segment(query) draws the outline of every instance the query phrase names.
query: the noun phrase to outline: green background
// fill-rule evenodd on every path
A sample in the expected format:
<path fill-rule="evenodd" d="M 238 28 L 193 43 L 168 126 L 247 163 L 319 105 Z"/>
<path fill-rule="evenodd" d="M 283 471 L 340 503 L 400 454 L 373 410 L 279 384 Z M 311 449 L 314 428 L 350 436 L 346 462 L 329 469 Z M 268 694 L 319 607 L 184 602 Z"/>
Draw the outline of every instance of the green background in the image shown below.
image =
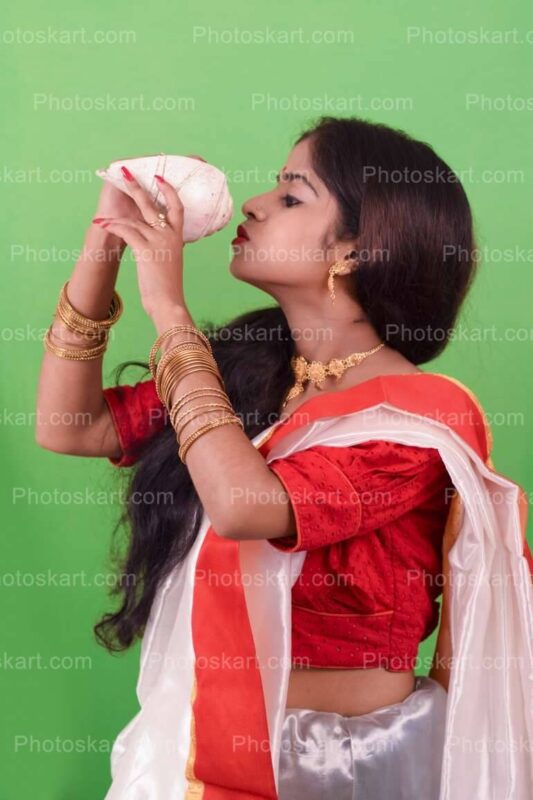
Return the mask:
<path fill-rule="evenodd" d="M 2 193 L 2 428 L 2 536 L 1 555 L 2 661 L 1 800 L 32 797 L 38 800 L 94 800 L 104 795 L 109 785 L 109 745 L 136 711 L 137 648 L 122 657 L 111 657 L 94 643 L 91 626 L 108 604 L 104 587 L 95 586 L 95 576 L 106 571 L 110 534 L 119 512 L 119 501 L 110 496 L 126 477 L 104 460 L 62 456 L 39 448 L 34 441 L 34 409 L 44 330 L 50 323 L 60 287 L 67 280 L 95 209 L 101 182 L 93 171 L 117 158 L 158 152 L 199 154 L 226 171 L 236 207 L 234 219 L 221 233 L 186 248 L 186 296 L 193 318 L 222 321 L 242 311 L 272 303 L 271 298 L 229 274 L 230 246 L 243 200 L 270 187 L 298 132 L 321 113 L 356 114 L 401 128 L 426 141 L 461 175 L 474 211 L 479 245 L 488 250 L 460 321 L 466 333 L 423 369 L 455 376 L 477 394 L 493 427 L 495 468 L 533 492 L 531 393 L 532 212 L 531 85 L 533 15 L 523 1 L 490 10 L 483 4 L 375 1 L 215 3 L 169 2 L 136 5 L 112 0 L 87 6 L 31 0 L 4 11 L 0 78 L 4 111 Z M 117 282 L 126 308 L 104 361 L 105 385 L 120 360 L 145 359 L 156 334 L 140 304 L 133 261 L 126 257 Z M 44 491 L 84 492 L 88 488 L 108 493 L 105 504 L 43 503 Z M 132 110 L 118 106 L 118 98 L 142 95 L 147 105 L 156 97 L 191 99 L 166 111 Z M 464 40 L 468 33 L 512 31 L 506 42 Z M 50 570 L 69 585 L 37 585 L 37 576 Z M 95 743 L 97 752 L 65 752 L 75 740 Z M 63 32 L 68 41 L 37 41 L 35 31 Z M 335 31 L 335 43 L 307 41 L 316 32 Z M 118 108 L 95 108 L 94 98 L 107 96 L 116 100 Z M 271 30 L 278 40 L 253 43 L 253 33 Z M 76 97 L 85 98 L 86 110 L 69 110 Z M 362 107 L 335 105 L 360 95 Z M 433 652 L 433 637 L 420 648 L 422 658 Z M 9 586 L 17 571 L 30 586 Z M 91 41 L 96 30 L 106 32 L 106 44 Z M 51 656 L 61 658 L 62 669 L 49 668 Z M 130 41 L 120 41 L 117 31 L 132 31 Z M 300 28 L 301 32 L 290 44 L 282 40 Z M 86 42 L 73 35 L 84 27 Z M 16 30 L 29 32 L 16 42 Z"/>

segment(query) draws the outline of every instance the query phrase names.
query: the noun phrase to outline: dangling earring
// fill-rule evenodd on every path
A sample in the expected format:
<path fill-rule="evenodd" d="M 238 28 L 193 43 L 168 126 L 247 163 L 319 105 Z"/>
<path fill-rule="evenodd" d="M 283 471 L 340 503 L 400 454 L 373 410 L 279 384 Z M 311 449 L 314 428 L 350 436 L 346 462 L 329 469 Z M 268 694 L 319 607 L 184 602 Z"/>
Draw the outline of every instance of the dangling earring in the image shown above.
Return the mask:
<path fill-rule="evenodd" d="M 329 269 L 328 286 L 330 297 L 332 302 L 335 302 L 334 279 L 335 275 L 340 274 L 346 274 L 350 271 L 346 262 L 338 261 L 331 265 Z"/>

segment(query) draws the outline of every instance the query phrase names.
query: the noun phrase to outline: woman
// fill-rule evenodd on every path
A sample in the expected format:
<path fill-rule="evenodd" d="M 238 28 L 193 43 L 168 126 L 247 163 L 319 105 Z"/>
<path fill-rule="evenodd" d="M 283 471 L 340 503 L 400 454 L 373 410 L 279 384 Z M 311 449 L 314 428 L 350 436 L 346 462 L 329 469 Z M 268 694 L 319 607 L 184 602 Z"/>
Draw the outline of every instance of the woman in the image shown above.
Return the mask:
<path fill-rule="evenodd" d="M 91 425 L 57 432 L 42 424 L 38 432 L 39 444 L 61 452 L 105 456 L 120 467 L 138 463 L 130 485 L 126 516 L 133 531 L 123 570 L 122 605 L 96 625 L 97 636 L 111 648 L 126 648 L 144 632 L 138 694 L 142 709 L 116 739 L 112 760 L 113 783 L 106 798 L 345 798 L 415 798 L 528 797 L 532 757 L 510 744 L 531 732 L 531 587 L 522 490 L 492 468 L 490 432 L 480 405 L 468 389 L 452 379 L 418 369 L 442 351 L 474 276 L 472 218 L 464 191 L 447 165 L 426 145 L 390 128 L 354 119 L 323 118 L 296 141 L 273 189 L 245 202 L 230 268 L 234 276 L 267 291 L 279 305 L 247 314 L 212 332 L 196 326 L 187 308 L 182 283 L 182 206 L 174 189 L 158 178 L 169 209 L 164 217 L 128 171 L 130 198 L 106 187 L 89 243 L 115 255 L 103 268 L 84 254 L 63 292 L 46 346 L 39 396 L 40 419 L 58 408 L 90 412 Z M 124 243 L 135 252 L 142 303 L 159 334 L 148 359 L 153 379 L 101 391 L 101 358 L 122 306 L 113 288 Z M 418 646 L 438 625 L 440 592 L 444 593 L 437 648 L 430 676 L 414 674 Z M 485 757 L 476 744 L 502 737 L 506 746 Z M 73 401 L 62 397 L 62 383 L 77 385 Z"/>

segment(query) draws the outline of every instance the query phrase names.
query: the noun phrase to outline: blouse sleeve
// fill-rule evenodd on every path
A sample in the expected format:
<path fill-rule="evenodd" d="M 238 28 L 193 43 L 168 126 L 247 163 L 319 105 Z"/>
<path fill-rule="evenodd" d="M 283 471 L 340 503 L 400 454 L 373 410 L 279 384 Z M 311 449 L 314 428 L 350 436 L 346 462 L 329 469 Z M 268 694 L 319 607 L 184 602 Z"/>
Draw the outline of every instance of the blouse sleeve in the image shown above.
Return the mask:
<path fill-rule="evenodd" d="M 130 466 L 136 462 L 145 443 L 158 432 L 164 428 L 166 420 L 166 411 L 157 394 L 154 380 L 150 379 L 131 385 L 120 385 L 107 388 L 103 390 L 104 397 L 109 409 L 122 450 L 122 455 L 116 458 L 108 457 L 109 461 L 115 466 L 120 467 Z"/>
<path fill-rule="evenodd" d="M 444 503 L 446 486 L 453 486 L 438 450 L 379 440 L 374 440 L 347 447 L 315 446 L 272 461 L 268 465 L 281 481 L 288 494 L 295 518 L 296 536 L 267 539 L 272 546 L 287 552 L 294 552 L 327 546 L 356 535 L 365 534 L 393 521 L 438 492 Z"/>

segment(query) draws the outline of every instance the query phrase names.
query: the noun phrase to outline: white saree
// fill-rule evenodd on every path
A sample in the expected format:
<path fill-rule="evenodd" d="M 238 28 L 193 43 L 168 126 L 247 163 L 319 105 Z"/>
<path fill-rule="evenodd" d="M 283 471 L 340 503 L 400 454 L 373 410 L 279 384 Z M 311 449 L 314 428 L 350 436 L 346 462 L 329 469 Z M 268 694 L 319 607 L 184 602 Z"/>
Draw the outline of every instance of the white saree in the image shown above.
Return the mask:
<path fill-rule="evenodd" d="M 531 800 L 533 793 L 533 592 L 529 567 L 524 554 L 525 510 L 522 488 L 489 466 L 490 462 L 453 427 L 432 416 L 411 412 L 386 400 L 358 410 L 317 418 L 280 436 L 267 454 L 267 462 L 315 445 L 346 447 L 376 438 L 438 450 L 458 493 L 453 504 L 456 524 L 449 554 L 449 624 L 453 655 L 450 666 L 441 779 L 440 800 Z M 194 623 L 195 587 L 199 579 L 199 556 L 205 546 L 210 523 L 204 512 L 199 534 L 185 561 L 165 581 L 154 604 L 142 647 L 140 674 L 137 689 L 141 709 L 116 739 L 112 754 L 112 783 L 105 800 L 189 800 L 193 798 L 277 798 L 279 753 L 291 659 L 291 588 L 302 567 L 306 552 L 284 553 L 263 540 L 224 541 L 238 549 L 240 574 L 265 710 L 268 764 L 257 756 L 257 772 L 265 771 L 264 790 L 254 790 L 235 741 L 235 762 L 215 786 L 203 766 L 205 757 L 215 759 L 216 736 L 210 739 L 211 752 L 203 755 L 202 731 L 210 725 L 200 706 L 196 715 L 194 702 L 211 668 L 214 682 L 224 667 L 198 663 L 200 627 Z M 257 448 L 271 436 L 278 423 L 251 440 Z M 242 727 L 232 735 L 247 736 L 246 702 L 242 706 Z M 236 704 L 221 690 L 220 704 Z"/>

